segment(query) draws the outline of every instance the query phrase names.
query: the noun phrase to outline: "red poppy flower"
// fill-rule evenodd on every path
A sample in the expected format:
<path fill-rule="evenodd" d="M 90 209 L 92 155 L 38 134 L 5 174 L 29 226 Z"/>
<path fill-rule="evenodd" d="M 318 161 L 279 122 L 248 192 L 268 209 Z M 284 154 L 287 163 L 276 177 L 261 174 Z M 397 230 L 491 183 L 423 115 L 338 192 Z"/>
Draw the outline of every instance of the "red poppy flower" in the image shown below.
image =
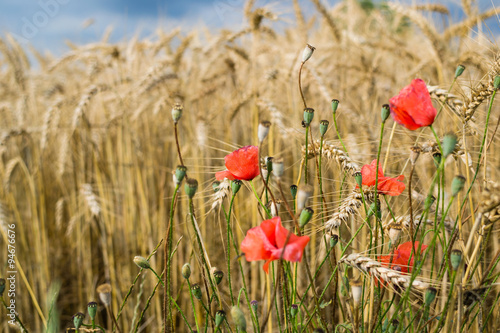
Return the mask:
<path fill-rule="evenodd" d="M 283 255 L 283 259 L 293 262 L 297 262 L 301 261 L 302 255 L 305 247 L 310 240 L 310 236 L 297 236 L 282 226 L 280 217 L 275 217 L 271 219 L 263 221 L 261 225 L 250 229 L 241 244 L 240 249 L 245 255 L 247 261 L 267 260 L 263 267 L 264 271 L 268 273 L 270 262 L 276 260 L 280 259 L 284 246 L 285 251 Z M 285 247 L 285 243 L 289 233 L 291 233 L 288 242 Z"/>
<path fill-rule="evenodd" d="M 424 81 L 420 79 L 414 79 L 411 84 L 402 89 L 398 95 L 391 98 L 390 101 L 390 109 L 393 120 L 411 130 L 414 130 L 424 126 L 428 126 L 432 124 L 436 116 L 436 110 L 432 104 L 429 92 Z"/>
<path fill-rule="evenodd" d="M 419 246 L 419 242 L 415 241 L 414 253 L 412 257 L 411 254 L 412 242 L 408 241 L 398 246 L 397 250 L 394 250 L 392 254 L 387 255 L 378 257 L 378 261 L 379 261 L 385 266 L 402 272 L 403 273 L 411 273 L 414 264 L 414 260 L 415 254 L 418 250 Z M 421 253 L 423 253 L 428 246 L 423 244 L 421 247 Z M 392 262 L 390 261 L 392 256 Z M 411 260 L 409 259 L 411 255 Z"/>
<path fill-rule="evenodd" d="M 251 180 L 260 174 L 259 165 L 259 156 L 258 147 L 254 146 L 245 146 L 225 156 L 225 165 L 228 170 L 217 172 L 216 175 L 216 179 L 220 181 L 226 178 L 233 180 L 237 179 L 242 180 Z"/>
<path fill-rule="evenodd" d="M 379 193 L 394 196 L 400 195 L 405 189 L 405 184 L 400 181 L 404 180 L 404 175 L 401 175 L 395 178 L 385 177 L 383 173 L 382 169 L 379 164 L 378 173 L 378 184 L 377 188 Z M 368 186 L 374 186 L 376 182 L 376 164 L 377 160 L 375 158 L 370 165 L 364 165 L 361 170 L 362 176 L 362 184 Z"/>

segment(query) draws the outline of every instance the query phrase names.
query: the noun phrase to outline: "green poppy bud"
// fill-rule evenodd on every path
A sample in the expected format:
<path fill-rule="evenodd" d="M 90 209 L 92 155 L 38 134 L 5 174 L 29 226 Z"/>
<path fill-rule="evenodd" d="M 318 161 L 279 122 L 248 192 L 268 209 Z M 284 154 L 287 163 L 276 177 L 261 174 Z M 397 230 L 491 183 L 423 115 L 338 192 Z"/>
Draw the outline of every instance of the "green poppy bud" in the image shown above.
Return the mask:
<path fill-rule="evenodd" d="M 382 107 L 381 112 L 381 117 L 383 124 L 389 118 L 390 114 L 390 108 L 388 104 L 384 104 Z"/>
<path fill-rule="evenodd" d="M 353 174 L 353 175 L 357 184 L 361 189 L 362 186 L 362 173 L 358 171 Z"/>
<path fill-rule="evenodd" d="M 176 124 L 177 124 L 180 119 L 182 115 L 183 109 L 182 105 L 178 104 L 176 104 L 172 109 L 172 117 L 175 125 Z"/>
<path fill-rule="evenodd" d="M 219 191 L 220 190 L 220 186 L 219 188 L 221 182 L 219 181 L 215 181 L 212 183 L 212 187 L 215 193 Z"/>
<path fill-rule="evenodd" d="M 151 268 L 150 264 L 147 259 L 141 256 L 135 256 L 133 260 L 136 265 L 141 268 L 145 269 L 149 269 Z"/>
<path fill-rule="evenodd" d="M 339 105 L 339 100 L 335 99 L 334 98 L 331 102 L 332 110 L 334 117 L 335 115 Z"/>
<path fill-rule="evenodd" d="M 233 195 L 236 195 L 237 191 L 238 192 L 242 185 L 242 181 L 237 179 L 231 181 L 231 188 Z"/>
<path fill-rule="evenodd" d="M 299 219 L 299 225 L 301 228 L 305 226 L 312 218 L 314 212 L 310 207 L 306 207 L 301 211 Z"/>
<path fill-rule="evenodd" d="M 291 306 L 290 313 L 292 318 L 295 318 L 299 310 L 299 308 L 297 304 L 292 304 Z"/>
<path fill-rule="evenodd" d="M 180 184 L 184 178 L 186 174 L 187 169 L 186 167 L 182 165 L 178 165 L 175 171 L 175 176 L 176 184 Z"/>
<path fill-rule="evenodd" d="M 432 155 L 436 168 L 438 168 L 440 164 L 441 163 L 442 157 L 441 153 L 437 152 Z"/>
<path fill-rule="evenodd" d="M 453 270 L 456 271 L 458 268 L 462 260 L 462 253 L 461 251 L 457 249 L 453 249 L 451 252 L 450 257 L 451 265 Z"/>
<path fill-rule="evenodd" d="M 457 77 L 461 76 L 465 69 L 465 66 L 464 66 L 460 64 L 460 65 L 457 66 L 455 73 L 455 78 L 459 78 Z"/>
<path fill-rule="evenodd" d="M 73 317 L 73 322 L 76 330 L 77 330 L 82 326 L 84 318 L 85 318 L 85 314 L 78 312 Z"/>
<path fill-rule="evenodd" d="M 224 273 L 222 271 L 218 270 L 213 273 L 213 274 L 216 284 L 219 285 L 222 280 L 224 276 Z"/>
<path fill-rule="evenodd" d="M 426 307 L 429 307 L 436 297 L 437 291 L 434 287 L 428 287 L 425 292 L 424 297 L 424 303 Z"/>
<path fill-rule="evenodd" d="M 182 267 L 181 271 L 182 275 L 185 279 L 189 279 L 191 274 L 191 268 L 189 263 L 185 263 Z"/>
<path fill-rule="evenodd" d="M 267 170 L 268 172 L 272 172 L 273 170 L 273 162 L 274 158 L 270 156 L 266 158 L 266 164 Z"/>
<path fill-rule="evenodd" d="M 297 185 L 294 184 L 290 186 L 291 196 L 292 194 L 292 199 L 295 200 L 297 193 L 298 188 Z"/>
<path fill-rule="evenodd" d="M 444 156 L 445 158 L 449 156 L 454 150 L 457 142 L 457 137 L 455 134 L 451 133 L 446 135 L 445 135 L 443 139 L 443 143 L 442 147 Z"/>
<path fill-rule="evenodd" d="M 493 85 L 495 89 L 499 89 L 500 87 L 500 76 L 496 76 L 494 80 L 494 81 Z"/>
<path fill-rule="evenodd" d="M 314 109 L 310 108 L 305 108 L 304 111 L 304 117 L 303 115 L 304 124 L 308 127 L 312 121 L 314 117 Z"/>
<path fill-rule="evenodd" d="M 216 327 L 218 327 L 222 324 L 226 317 L 226 314 L 224 310 L 218 310 L 216 313 L 215 317 L 215 321 Z"/>
<path fill-rule="evenodd" d="M 323 137 L 327 131 L 328 130 L 329 122 L 328 120 L 322 120 L 321 119 L 319 128 L 321 137 Z"/>
<path fill-rule="evenodd" d="M 246 331 L 246 320 L 244 315 L 242 311 L 239 307 L 235 306 L 233 306 L 231 310 L 231 315 L 237 327 L 242 331 Z"/>
<path fill-rule="evenodd" d="M 258 301 L 256 300 L 252 300 L 250 303 L 252 311 L 253 311 L 255 315 L 257 315 L 258 307 Z"/>
<path fill-rule="evenodd" d="M 452 196 L 456 196 L 464 187 L 466 178 L 458 174 L 458 176 L 455 176 L 452 182 L 451 186 Z"/>
<path fill-rule="evenodd" d="M 339 238 L 339 235 L 335 234 L 331 236 L 330 241 L 330 246 L 331 248 L 335 247 L 338 242 Z"/>
<path fill-rule="evenodd" d="M 427 211 L 428 211 L 435 201 L 437 199 L 434 196 L 430 195 L 429 196 L 428 195 L 424 201 L 424 210 Z"/>
<path fill-rule="evenodd" d="M 194 284 L 191 286 L 191 290 L 192 294 L 197 298 L 195 299 L 201 300 L 202 298 L 202 293 L 201 288 L 198 284 Z"/>
<path fill-rule="evenodd" d="M 4 278 L 0 278 L 0 297 L 4 295 L 3 294 L 5 289 L 6 280 Z"/>
<path fill-rule="evenodd" d="M 192 199 L 194 196 L 198 188 L 198 182 L 197 180 L 193 178 L 190 178 L 186 181 L 185 186 L 185 191 L 189 198 Z"/>

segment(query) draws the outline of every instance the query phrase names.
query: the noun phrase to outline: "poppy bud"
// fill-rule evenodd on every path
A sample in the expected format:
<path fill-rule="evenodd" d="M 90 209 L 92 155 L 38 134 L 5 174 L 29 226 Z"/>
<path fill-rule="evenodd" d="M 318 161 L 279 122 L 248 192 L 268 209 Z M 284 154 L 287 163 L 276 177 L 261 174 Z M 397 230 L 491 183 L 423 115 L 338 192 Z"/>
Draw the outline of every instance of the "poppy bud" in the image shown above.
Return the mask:
<path fill-rule="evenodd" d="M 328 130 L 329 122 L 328 120 L 322 120 L 321 119 L 319 128 L 321 137 L 323 137 L 327 131 Z"/>
<path fill-rule="evenodd" d="M 314 109 L 310 108 L 305 108 L 304 111 L 303 119 L 305 124 L 307 128 L 308 127 L 312 121 L 314 117 Z"/>
<path fill-rule="evenodd" d="M 214 192 L 218 192 L 220 189 L 220 181 L 216 181 L 218 180 L 214 181 L 212 184 L 212 187 L 214 191 Z"/>
<path fill-rule="evenodd" d="M 452 196 L 456 196 L 464 187 L 465 181 L 465 177 L 458 175 L 453 178 L 451 186 Z"/>
<path fill-rule="evenodd" d="M 2 297 L 5 289 L 6 280 L 4 278 L 0 278 L 0 297 Z"/>
<path fill-rule="evenodd" d="M 89 316 L 92 319 L 90 320 L 95 320 L 96 315 L 97 311 L 97 303 L 95 302 L 89 302 L 87 305 L 87 309 Z"/>
<path fill-rule="evenodd" d="M 175 125 L 176 124 L 177 124 L 182 115 L 183 109 L 182 105 L 178 104 L 175 104 L 171 111 L 172 113 L 172 117 Z"/>
<path fill-rule="evenodd" d="M 302 63 L 305 63 L 312 55 L 315 49 L 315 47 L 314 47 L 309 44 L 307 44 L 303 51 L 302 56 Z"/>
<path fill-rule="evenodd" d="M 222 280 L 224 276 L 224 273 L 222 271 L 218 270 L 213 273 L 213 274 L 216 284 L 219 285 Z"/>
<path fill-rule="evenodd" d="M 276 158 L 278 159 L 273 159 L 272 164 L 272 169 L 273 175 L 279 179 L 283 176 L 284 172 L 284 166 L 283 159 L 281 158 Z"/>
<path fill-rule="evenodd" d="M 291 307 L 290 313 L 292 318 L 295 318 L 298 312 L 299 308 L 297 304 L 292 304 Z"/>
<path fill-rule="evenodd" d="M 397 319 L 393 319 L 391 322 L 391 326 L 389 328 L 389 333 L 393 333 L 396 332 L 397 329 L 399 325 L 399 321 Z"/>
<path fill-rule="evenodd" d="M 441 163 L 442 157 L 441 153 L 437 152 L 432 155 L 436 168 L 438 168 L 440 164 Z"/>
<path fill-rule="evenodd" d="M 381 111 L 381 115 L 382 123 L 386 123 L 384 122 L 389 118 L 390 114 L 390 108 L 388 104 L 384 104 L 382 107 Z"/>
<path fill-rule="evenodd" d="M 133 260 L 136 265 L 141 268 L 145 269 L 149 269 L 151 268 L 150 264 L 147 259 L 141 256 L 135 256 Z"/>
<path fill-rule="evenodd" d="M 494 80 L 494 81 L 493 85 L 495 89 L 499 89 L 500 87 L 500 76 L 496 76 Z"/>
<path fill-rule="evenodd" d="M 368 210 L 368 214 L 367 216 L 368 218 L 374 215 L 378 218 L 381 213 L 379 207 L 380 207 L 380 203 L 377 204 L 377 202 L 373 202 L 370 206 Z"/>
<path fill-rule="evenodd" d="M 298 188 L 297 185 L 293 184 L 290 186 L 291 196 L 292 194 L 292 199 L 295 200 L 297 193 Z"/>
<path fill-rule="evenodd" d="M 355 306 L 357 306 L 360 302 L 361 297 L 362 293 L 362 285 L 360 281 L 358 280 L 351 282 L 351 289 L 353 301 Z"/>
<path fill-rule="evenodd" d="M 455 73 L 455 78 L 459 78 L 457 77 L 461 76 L 465 69 L 465 66 L 464 66 L 460 64 L 460 65 L 457 66 Z"/>
<path fill-rule="evenodd" d="M 194 196 L 198 188 L 198 182 L 197 180 L 193 178 L 189 178 L 186 182 L 184 188 L 186 193 L 191 200 Z"/>
<path fill-rule="evenodd" d="M 189 263 L 185 263 L 182 267 L 181 272 L 182 276 L 186 279 L 189 279 L 191 274 L 191 268 Z"/>
<path fill-rule="evenodd" d="M 450 134 L 446 134 L 443 139 L 443 143 L 442 147 L 444 156 L 445 158 L 451 154 L 455 148 L 457 141 L 457 137 L 455 134 L 451 133 Z"/>
<path fill-rule="evenodd" d="M 362 186 L 362 173 L 358 171 L 353 174 L 353 175 L 355 179 L 356 182 L 361 189 Z"/>
<path fill-rule="evenodd" d="M 436 297 L 437 291 L 434 287 L 428 287 L 425 292 L 424 299 L 424 303 L 426 307 L 429 307 Z"/>
<path fill-rule="evenodd" d="M 259 143 L 262 143 L 268 135 L 270 126 L 271 126 L 271 122 L 267 121 L 263 121 L 259 123 L 258 128 L 258 137 Z"/>
<path fill-rule="evenodd" d="M 182 165 L 178 165 L 175 171 L 175 181 L 177 185 L 181 183 L 184 178 L 186 174 L 187 169 L 186 167 Z"/>
<path fill-rule="evenodd" d="M 330 242 L 330 246 L 331 248 L 335 247 L 338 242 L 339 238 L 340 237 L 336 234 L 332 234 L 334 235 L 331 235 Z"/>
<path fill-rule="evenodd" d="M 299 221 L 299 225 L 301 228 L 305 226 L 311 219 L 313 215 L 314 211 L 309 207 L 306 207 L 301 211 Z"/>
<path fill-rule="evenodd" d="M 335 99 L 334 98 L 331 102 L 333 115 L 335 116 L 337 109 L 339 105 L 339 100 Z"/>
<path fill-rule="evenodd" d="M 301 185 L 298 190 L 297 199 L 297 210 L 300 211 L 306 206 L 308 200 L 313 193 L 314 188 L 310 185 Z"/>
<path fill-rule="evenodd" d="M 257 315 L 258 307 L 258 301 L 256 300 L 252 300 L 250 303 L 252 311 L 253 311 L 255 315 Z"/>
<path fill-rule="evenodd" d="M 85 314 L 78 312 L 73 317 L 73 322 L 76 330 L 78 330 L 81 326 L 83 323 L 83 319 L 85 318 Z"/>
<path fill-rule="evenodd" d="M 240 188 L 241 188 L 242 182 L 241 180 L 236 179 L 232 181 L 231 182 L 231 189 L 234 197 L 235 194 L 236 195 Z"/>
<path fill-rule="evenodd" d="M 244 315 L 240 308 L 236 306 L 233 306 L 231 310 L 231 315 L 233 319 L 233 320 L 238 328 L 243 331 L 246 331 L 246 320 Z"/>
<path fill-rule="evenodd" d="M 414 146 L 410 148 L 411 152 L 410 153 L 410 161 L 412 165 L 415 165 L 422 150 L 421 147 L 417 146 Z"/>
<path fill-rule="evenodd" d="M 269 156 L 265 158 L 267 170 L 268 172 L 272 172 L 273 168 L 273 160 L 274 158 L 270 156 Z"/>
<path fill-rule="evenodd" d="M 194 284 L 191 286 L 191 290 L 192 294 L 197 298 L 195 299 L 201 300 L 202 296 L 202 292 L 200 287 L 199 284 Z"/>
<path fill-rule="evenodd" d="M 453 270 L 456 271 L 458 268 L 462 260 L 462 253 L 461 251 L 457 249 L 453 249 L 451 252 L 450 257 L 451 265 Z"/>
<path fill-rule="evenodd" d="M 215 321 L 216 327 L 219 327 L 223 322 L 225 320 L 226 314 L 224 310 L 218 310 L 216 313 L 215 317 Z"/>
<path fill-rule="evenodd" d="M 424 201 L 424 209 L 425 211 L 429 210 L 431 206 L 432 206 L 436 199 L 434 196 L 430 195 L 429 196 L 428 195 Z"/>
<path fill-rule="evenodd" d="M 112 288 L 110 284 L 109 283 L 105 283 L 98 286 L 97 289 L 96 289 L 99 295 L 99 297 L 101 301 L 106 307 L 110 306 L 111 302 L 111 294 Z"/>

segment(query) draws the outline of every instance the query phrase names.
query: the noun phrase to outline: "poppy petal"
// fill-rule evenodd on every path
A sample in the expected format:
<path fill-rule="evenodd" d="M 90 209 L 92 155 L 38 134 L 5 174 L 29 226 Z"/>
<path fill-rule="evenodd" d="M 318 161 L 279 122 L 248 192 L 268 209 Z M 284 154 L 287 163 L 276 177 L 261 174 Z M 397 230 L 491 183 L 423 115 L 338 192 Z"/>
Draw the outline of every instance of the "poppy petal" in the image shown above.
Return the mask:
<path fill-rule="evenodd" d="M 377 161 L 376 159 L 372 161 L 370 165 L 364 165 L 361 170 L 362 176 L 362 184 L 367 186 L 371 186 L 375 185 L 376 179 L 376 167 Z M 382 169 L 379 164 L 378 172 L 379 178 L 383 177 L 383 173 Z"/>
<path fill-rule="evenodd" d="M 397 196 L 401 194 L 405 189 L 405 184 L 400 181 L 404 179 L 404 175 L 401 175 L 395 178 L 386 177 L 382 177 L 379 181 L 377 188 L 379 192 L 380 193 L 392 196 Z"/>
<path fill-rule="evenodd" d="M 236 179 L 245 180 L 251 180 L 258 176 L 260 172 L 259 167 L 259 162 L 258 160 L 259 156 L 258 147 L 254 146 L 246 146 L 239 149 L 230 154 L 225 157 L 225 166 L 232 174 Z"/>
<path fill-rule="evenodd" d="M 273 250 L 273 256 L 280 258 L 282 250 L 286 243 L 285 253 L 283 255 L 283 259 L 294 262 L 301 261 L 302 256 L 304 249 L 310 240 L 310 236 L 298 236 L 294 234 L 290 231 L 281 225 L 281 221 L 276 227 L 276 240 L 277 250 Z M 288 244 L 286 242 L 288 237 Z"/>
<path fill-rule="evenodd" d="M 215 176 L 218 181 L 221 181 L 225 179 L 223 178 L 226 178 L 230 180 L 234 180 L 235 178 L 233 174 L 229 171 L 227 170 L 222 171 L 216 172 Z"/>
<path fill-rule="evenodd" d="M 271 259 L 272 252 L 275 248 L 269 241 L 265 233 L 262 228 L 260 226 L 249 229 L 245 237 L 240 246 L 241 251 L 244 253 L 247 261 L 266 260 Z"/>

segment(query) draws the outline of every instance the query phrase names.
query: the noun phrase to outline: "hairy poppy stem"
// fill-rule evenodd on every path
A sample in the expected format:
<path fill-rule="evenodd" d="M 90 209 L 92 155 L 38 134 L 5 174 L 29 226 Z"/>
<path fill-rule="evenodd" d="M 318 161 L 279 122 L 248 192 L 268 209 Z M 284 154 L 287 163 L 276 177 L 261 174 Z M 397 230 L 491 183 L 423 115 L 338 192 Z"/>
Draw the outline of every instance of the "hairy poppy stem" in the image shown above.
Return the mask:
<path fill-rule="evenodd" d="M 304 62 L 302 62 L 300 67 L 299 70 L 298 81 L 299 89 L 302 101 L 303 101 L 304 107 L 305 108 L 307 108 L 306 102 L 303 94 L 301 82 L 301 77 L 302 69 L 304 65 Z"/>
<path fill-rule="evenodd" d="M 171 284 L 169 283 L 171 275 L 171 265 L 170 256 L 172 251 L 173 233 L 173 221 L 176 204 L 177 200 L 177 196 L 180 185 L 178 182 L 174 190 L 174 194 L 172 198 L 170 210 L 169 223 L 167 227 L 165 238 L 164 253 L 164 260 L 165 282 L 163 285 L 169 287 L 165 287 L 164 300 L 163 304 L 164 308 L 163 319 L 165 332 L 170 332 L 172 329 L 172 323 L 173 325 L 170 297 L 171 299 Z"/>

